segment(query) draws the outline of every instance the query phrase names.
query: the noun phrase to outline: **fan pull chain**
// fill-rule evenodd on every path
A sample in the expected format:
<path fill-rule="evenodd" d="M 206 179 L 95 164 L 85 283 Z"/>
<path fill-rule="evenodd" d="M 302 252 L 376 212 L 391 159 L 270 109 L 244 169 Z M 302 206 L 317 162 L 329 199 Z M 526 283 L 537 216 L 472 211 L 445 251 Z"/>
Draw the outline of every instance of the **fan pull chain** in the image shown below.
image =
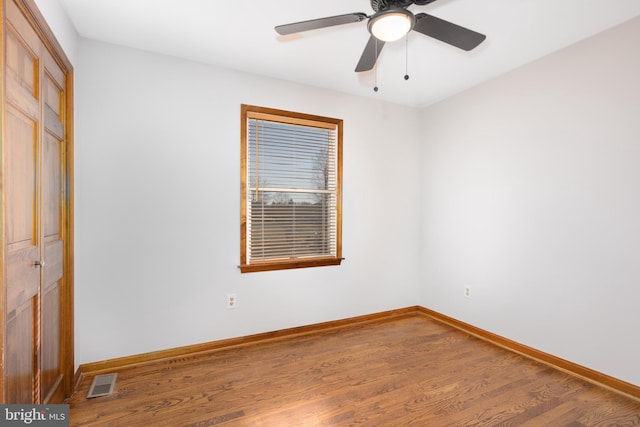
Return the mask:
<path fill-rule="evenodd" d="M 405 37 L 405 73 L 404 77 L 405 81 L 408 80 L 409 80 L 408 69 L 408 33 Z"/>
<path fill-rule="evenodd" d="M 378 40 L 379 39 L 375 38 L 375 60 L 374 79 L 374 92 L 378 92 L 379 89 L 377 85 L 377 78 L 378 58 Z"/>

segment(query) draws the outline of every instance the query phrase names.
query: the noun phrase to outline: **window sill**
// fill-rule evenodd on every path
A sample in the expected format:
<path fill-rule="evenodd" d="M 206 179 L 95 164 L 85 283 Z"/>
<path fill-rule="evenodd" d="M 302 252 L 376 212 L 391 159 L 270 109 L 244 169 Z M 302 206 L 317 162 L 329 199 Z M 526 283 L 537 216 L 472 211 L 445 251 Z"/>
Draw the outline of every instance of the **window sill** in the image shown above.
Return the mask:
<path fill-rule="evenodd" d="M 308 259 L 301 259 L 293 261 L 289 260 L 279 261 L 256 262 L 251 264 L 242 264 L 238 266 L 242 274 L 243 273 L 291 269 L 328 266 L 333 266 L 340 265 L 344 258 L 310 258 Z"/>

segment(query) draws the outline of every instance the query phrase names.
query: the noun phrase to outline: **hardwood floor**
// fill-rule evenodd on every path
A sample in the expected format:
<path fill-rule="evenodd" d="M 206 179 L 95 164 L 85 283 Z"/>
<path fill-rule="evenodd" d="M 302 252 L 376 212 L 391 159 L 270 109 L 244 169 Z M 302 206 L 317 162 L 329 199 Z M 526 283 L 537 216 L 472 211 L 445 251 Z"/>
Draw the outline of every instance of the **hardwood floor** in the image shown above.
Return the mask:
<path fill-rule="evenodd" d="M 388 321 L 358 325 L 330 331 L 251 344 L 183 358 L 156 362 L 119 371 L 115 391 L 111 396 L 85 399 L 92 379 L 85 377 L 70 401 L 72 426 L 346 426 L 358 425 L 379 426 L 640 426 L 640 402 L 614 393 L 498 347 L 422 315 L 411 315 Z"/>

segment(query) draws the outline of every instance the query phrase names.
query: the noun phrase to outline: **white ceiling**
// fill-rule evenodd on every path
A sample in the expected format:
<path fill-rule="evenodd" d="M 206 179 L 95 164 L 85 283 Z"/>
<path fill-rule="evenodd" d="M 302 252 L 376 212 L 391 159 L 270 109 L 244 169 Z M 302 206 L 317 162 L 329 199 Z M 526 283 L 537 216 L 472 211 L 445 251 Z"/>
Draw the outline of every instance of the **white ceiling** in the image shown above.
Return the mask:
<path fill-rule="evenodd" d="M 106 42 L 150 51 L 334 90 L 417 107 L 428 105 L 630 19 L 640 15 L 640 0 L 439 0 L 427 6 L 411 6 L 413 13 L 425 12 L 484 34 L 488 38 L 472 52 L 466 52 L 414 32 L 407 39 L 385 45 L 378 63 L 377 72 L 355 73 L 354 69 L 369 37 L 366 21 L 307 32 L 287 37 L 278 36 L 274 29 L 275 25 L 355 12 L 373 13 L 368 0 L 336 0 L 314 1 L 287 0 L 61 0 L 80 36 Z M 410 80 L 403 79 L 407 62 Z M 377 77 L 379 92 L 372 91 Z"/>

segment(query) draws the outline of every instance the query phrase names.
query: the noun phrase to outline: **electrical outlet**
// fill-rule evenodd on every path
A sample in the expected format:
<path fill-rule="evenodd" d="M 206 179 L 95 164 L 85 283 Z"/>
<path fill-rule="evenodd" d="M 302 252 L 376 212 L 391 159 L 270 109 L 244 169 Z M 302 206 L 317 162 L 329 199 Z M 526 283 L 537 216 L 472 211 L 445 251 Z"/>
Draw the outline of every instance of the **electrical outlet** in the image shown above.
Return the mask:
<path fill-rule="evenodd" d="M 227 308 L 230 309 L 235 309 L 237 306 L 237 295 L 235 294 L 227 294 Z"/>
<path fill-rule="evenodd" d="M 467 298 L 471 298 L 471 287 L 469 286 L 465 286 L 464 289 L 464 296 Z"/>

